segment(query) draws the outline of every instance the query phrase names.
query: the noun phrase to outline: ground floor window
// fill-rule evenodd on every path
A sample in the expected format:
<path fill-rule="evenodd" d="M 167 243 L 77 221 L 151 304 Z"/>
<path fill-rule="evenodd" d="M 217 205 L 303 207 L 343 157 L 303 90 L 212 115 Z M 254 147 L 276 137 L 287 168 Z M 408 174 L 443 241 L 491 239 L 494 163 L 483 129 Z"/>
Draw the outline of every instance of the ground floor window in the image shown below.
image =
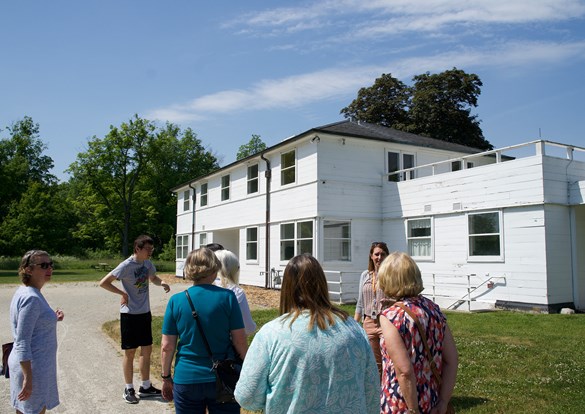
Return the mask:
<path fill-rule="evenodd" d="M 331 221 L 325 220 L 324 223 L 323 235 L 324 245 L 324 261 L 351 261 L 351 222 L 347 221 Z"/>
<path fill-rule="evenodd" d="M 246 228 L 246 260 L 253 261 L 258 261 L 258 228 L 256 227 Z"/>
<path fill-rule="evenodd" d="M 502 247 L 501 226 L 501 212 L 494 212 L 478 213 L 468 214 L 469 256 L 472 259 L 501 258 Z"/>
<path fill-rule="evenodd" d="M 313 254 L 313 221 L 304 221 L 302 222 L 284 223 L 280 225 L 280 258 L 283 262 L 289 260 L 298 254 L 307 253 Z"/>
<path fill-rule="evenodd" d="M 199 236 L 199 247 L 205 246 L 208 244 L 207 237 L 207 233 L 200 233 Z"/>
<path fill-rule="evenodd" d="M 422 218 L 420 219 L 412 219 L 407 221 L 407 235 L 409 255 L 422 258 L 431 258 L 433 254 L 432 247 L 432 222 L 431 218 Z"/>
<path fill-rule="evenodd" d="M 187 257 L 189 250 L 189 235 L 177 235 L 176 240 L 176 258 L 179 259 L 184 259 Z"/>

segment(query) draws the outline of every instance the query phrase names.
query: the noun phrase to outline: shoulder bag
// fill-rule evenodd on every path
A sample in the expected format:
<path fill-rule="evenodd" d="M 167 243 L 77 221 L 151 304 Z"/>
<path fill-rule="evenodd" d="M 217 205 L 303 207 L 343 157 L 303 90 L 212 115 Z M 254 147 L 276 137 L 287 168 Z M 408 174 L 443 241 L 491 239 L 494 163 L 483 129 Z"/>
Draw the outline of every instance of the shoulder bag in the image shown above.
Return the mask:
<path fill-rule="evenodd" d="M 239 379 L 242 366 L 242 360 L 238 358 L 234 359 L 214 360 L 211 349 L 204 332 L 196 310 L 187 290 L 185 291 L 188 301 L 191 308 L 193 317 L 195 320 L 212 363 L 212 369 L 216 377 L 216 401 L 220 403 L 237 403 L 234 396 L 234 390 Z"/>
<path fill-rule="evenodd" d="M 9 378 L 9 373 L 8 358 L 13 347 L 13 342 L 8 343 L 2 344 L 2 362 L 1 375 L 6 376 L 4 377 Z"/>
<path fill-rule="evenodd" d="M 425 331 L 416 315 L 407 307 L 401 302 L 396 302 L 395 305 L 399 307 L 405 311 L 414 321 L 421 337 L 425 350 L 426 356 L 429 362 L 431 369 L 433 375 L 439 386 L 440 387 L 442 380 L 435 363 L 431 355 L 426 336 Z M 447 407 L 446 414 L 455 414 L 455 410 L 450 400 Z"/>

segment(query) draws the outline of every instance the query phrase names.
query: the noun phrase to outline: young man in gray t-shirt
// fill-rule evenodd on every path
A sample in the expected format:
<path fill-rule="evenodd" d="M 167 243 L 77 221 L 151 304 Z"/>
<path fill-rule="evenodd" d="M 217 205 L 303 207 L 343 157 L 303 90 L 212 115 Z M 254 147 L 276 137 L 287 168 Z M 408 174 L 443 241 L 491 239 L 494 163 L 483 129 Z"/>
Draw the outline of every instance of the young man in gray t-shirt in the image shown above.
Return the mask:
<path fill-rule="evenodd" d="M 153 386 L 150 381 L 150 358 L 152 351 L 152 337 L 150 304 L 149 297 L 149 281 L 158 286 L 162 286 L 167 293 L 170 287 L 157 276 L 155 267 L 150 260 L 154 247 L 153 239 L 144 235 L 138 237 L 134 243 L 134 252 L 132 256 L 122 262 L 101 280 L 100 286 L 108 291 L 121 295 L 120 312 L 121 346 L 124 351 L 123 364 L 123 370 L 126 387 L 122 398 L 128 403 L 135 404 L 139 401 L 136 397 L 133 382 L 133 366 L 134 358 L 137 348 L 141 347 L 140 362 L 140 370 L 142 382 L 138 395 L 144 397 L 160 395 L 161 391 Z M 121 282 L 121 289 L 112 283 L 117 280 Z"/>

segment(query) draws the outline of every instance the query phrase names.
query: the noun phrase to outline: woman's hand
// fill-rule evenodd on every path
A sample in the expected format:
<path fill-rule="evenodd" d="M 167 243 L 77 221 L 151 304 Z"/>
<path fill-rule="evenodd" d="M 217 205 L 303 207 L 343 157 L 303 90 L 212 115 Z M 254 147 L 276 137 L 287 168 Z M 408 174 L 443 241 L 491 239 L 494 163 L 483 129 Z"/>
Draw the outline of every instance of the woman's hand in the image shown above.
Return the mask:
<path fill-rule="evenodd" d="M 64 318 L 64 313 L 61 309 L 57 308 L 55 312 L 58 321 L 62 321 Z"/>
<path fill-rule="evenodd" d="M 23 381 L 23 385 L 21 390 L 17 397 L 19 401 L 25 401 L 29 399 L 32 393 L 32 379 L 25 375 Z"/>
<path fill-rule="evenodd" d="M 164 400 L 168 401 L 172 401 L 173 399 L 173 388 L 174 384 L 171 378 L 163 380 L 162 389 L 162 396 Z"/>

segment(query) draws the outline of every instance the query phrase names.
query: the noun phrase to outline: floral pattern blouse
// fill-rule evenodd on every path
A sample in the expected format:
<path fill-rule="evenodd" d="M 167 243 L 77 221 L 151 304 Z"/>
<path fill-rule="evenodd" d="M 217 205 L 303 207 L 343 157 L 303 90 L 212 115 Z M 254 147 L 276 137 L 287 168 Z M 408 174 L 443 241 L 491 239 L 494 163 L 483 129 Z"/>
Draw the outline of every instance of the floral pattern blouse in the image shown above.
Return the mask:
<path fill-rule="evenodd" d="M 397 329 L 402 338 L 413 365 L 416 379 L 420 413 L 429 413 L 431 409 L 439 401 L 439 387 L 434 379 L 421 337 L 414 321 L 404 310 L 397 306 L 392 306 L 382 312 L 382 317 L 386 317 Z M 419 296 L 403 299 L 402 303 L 416 314 L 426 333 L 429 347 L 439 373 L 442 373 L 442 359 L 443 341 L 446 324 L 446 319 L 436 304 L 429 299 Z M 383 338 L 381 338 L 381 347 L 383 366 L 381 397 L 381 413 L 407 413 L 407 406 L 401 392 L 393 363 L 389 358 Z"/>

